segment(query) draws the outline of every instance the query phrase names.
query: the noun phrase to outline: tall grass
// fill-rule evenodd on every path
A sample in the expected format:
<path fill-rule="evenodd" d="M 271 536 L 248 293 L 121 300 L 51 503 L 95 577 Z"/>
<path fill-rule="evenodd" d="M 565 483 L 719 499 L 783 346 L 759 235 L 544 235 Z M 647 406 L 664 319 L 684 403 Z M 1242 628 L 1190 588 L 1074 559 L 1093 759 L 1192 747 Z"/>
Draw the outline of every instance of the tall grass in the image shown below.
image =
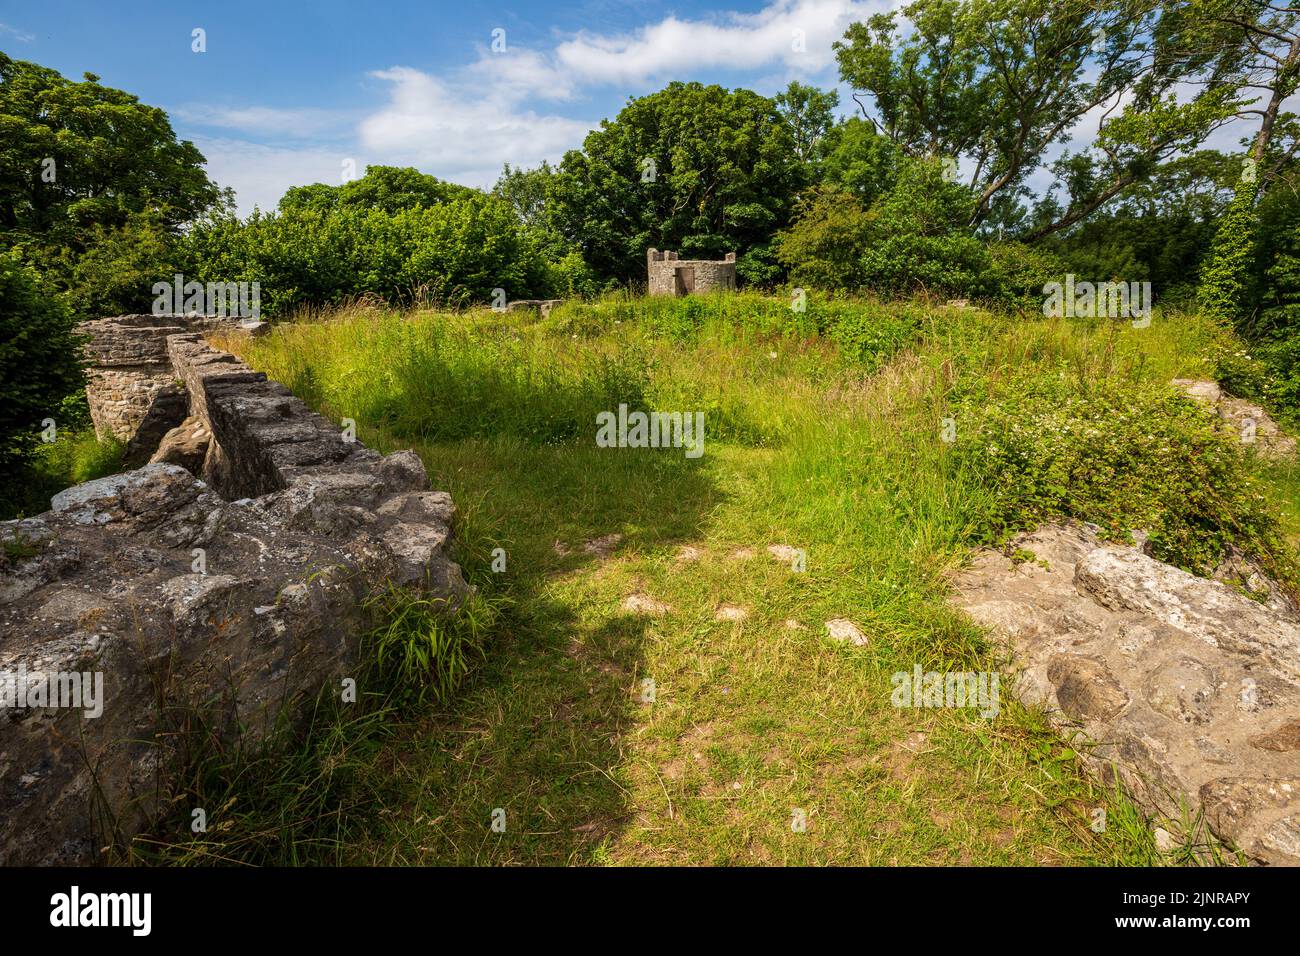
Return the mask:
<path fill-rule="evenodd" d="M 975 548 L 1030 522 L 1074 517 L 1122 532 L 1138 520 L 1167 532 L 1171 557 L 1195 566 L 1227 545 L 1284 549 L 1267 491 L 1295 487 L 1285 474 L 1256 486 L 1259 463 L 1216 439 L 1212 420 L 1168 388 L 1170 377 L 1210 377 L 1225 333 L 1194 315 L 1160 315 L 1144 330 L 1108 321 L 1025 319 L 916 304 L 812 301 L 803 313 L 783 299 L 740 295 L 678 300 L 618 298 L 560 306 L 545 321 L 519 314 L 345 312 L 328 321 L 286 324 L 264 339 L 232 343 L 247 360 L 331 415 L 357 419 L 363 439 L 385 449 L 412 445 L 472 519 L 461 545 L 480 557 L 499 544 L 510 553 L 508 627 L 468 642 L 444 673 L 459 676 L 482 647 L 480 671 L 453 697 L 434 676 L 439 718 L 401 735 L 421 755 L 380 800 L 392 818 L 355 849 L 350 859 L 393 861 L 752 860 L 761 849 L 794 862 L 924 862 L 954 851 L 918 794 L 935 794 L 972 834 L 960 850 L 985 863 L 1054 860 L 1145 863 L 1158 860 L 1140 811 L 1088 781 L 1073 750 L 1053 735 L 1042 714 L 1014 705 L 991 727 L 962 713 L 935 715 L 926 726 L 936 756 L 902 782 L 860 768 L 917 724 L 888 705 L 888 673 L 902 668 L 998 670 L 998 652 L 982 632 L 947 607 L 947 574 Z M 707 452 L 699 462 L 650 449 L 610 455 L 593 446 L 595 414 L 618 405 L 706 413 Z M 423 673 L 447 636 L 416 608 L 386 634 L 399 670 Z M 812 841 L 782 843 L 768 819 L 813 800 L 837 824 Z M 524 830 L 509 841 L 483 842 L 482 794 L 519 795 Z M 716 556 L 767 542 L 791 542 L 807 548 L 806 575 Z M 868 649 L 838 652 L 818 644 L 817 622 L 847 615 L 872 636 Z M 616 614 L 622 594 L 646 588 L 677 610 L 650 626 Z M 644 674 L 658 679 L 670 704 L 647 714 L 631 708 L 629 689 Z M 580 545 L 615 530 L 627 537 L 621 558 L 593 566 Z M 751 605 L 752 623 L 733 629 L 712 617 L 720 600 Z M 1020 841 L 1003 848 L 990 840 L 1009 805 L 1025 828 Z M 740 778 L 755 784 L 749 800 L 698 796 L 692 785 L 731 788 Z M 1094 835 L 1085 810 L 1102 802 L 1122 825 Z M 717 778 L 664 779 L 665 766 L 711 765 Z M 716 557 L 684 570 L 671 556 L 685 542 Z M 597 848 L 581 842 L 594 818 L 611 833 Z M 668 797 L 654 824 L 627 823 Z M 713 727 L 709 746 L 693 742 L 696 724 Z M 1213 448 L 1214 468 L 1188 453 Z M 437 828 L 390 820 L 438 819 Z M 786 617 L 812 624 L 802 631 L 785 627 Z"/>

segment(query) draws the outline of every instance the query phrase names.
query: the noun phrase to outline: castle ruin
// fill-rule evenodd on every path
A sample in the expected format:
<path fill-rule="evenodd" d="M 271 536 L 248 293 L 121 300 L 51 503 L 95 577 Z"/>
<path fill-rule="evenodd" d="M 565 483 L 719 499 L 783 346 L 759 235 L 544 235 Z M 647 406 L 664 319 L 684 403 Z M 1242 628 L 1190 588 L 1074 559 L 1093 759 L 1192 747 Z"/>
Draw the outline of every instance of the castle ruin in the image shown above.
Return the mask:
<path fill-rule="evenodd" d="M 691 293 L 712 291 L 716 289 L 734 290 L 736 286 L 736 254 L 732 251 L 722 260 L 680 260 L 676 252 L 649 248 L 647 252 L 648 292 L 652 295 L 684 296 Z"/>

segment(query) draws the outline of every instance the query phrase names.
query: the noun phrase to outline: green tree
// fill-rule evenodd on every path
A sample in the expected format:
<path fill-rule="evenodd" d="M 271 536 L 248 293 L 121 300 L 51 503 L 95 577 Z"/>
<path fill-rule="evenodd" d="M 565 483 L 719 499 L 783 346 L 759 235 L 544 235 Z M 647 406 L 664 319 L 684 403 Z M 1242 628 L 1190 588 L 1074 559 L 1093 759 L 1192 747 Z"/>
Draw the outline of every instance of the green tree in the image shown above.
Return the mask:
<path fill-rule="evenodd" d="M 823 91 L 815 87 L 792 81 L 786 89 L 774 97 L 777 109 L 789 124 L 799 159 L 806 161 L 812 158 L 820 140 L 834 124 L 834 111 L 840 101 L 836 91 Z"/>
<path fill-rule="evenodd" d="M 160 281 L 171 282 L 175 274 L 183 271 L 181 250 L 159 215 L 153 209 L 130 214 L 125 224 L 114 228 L 96 226 L 85 251 L 77 258 L 73 267 L 70 287 L 64 296 L 78 316 L 100 316 L 149 312 L 154 299 L 153 284 Z"/>
<path fill-rule="evenodd" d="M 969 188 L 951 181 L 943 164 L 934 160 L 902 159 L 893 184 L 867 209 L 853 194 L 824 184 L 806 196 L 791 227 L 780 234 L 778 246 L 781 262 L 789 269 L 792 281 L 839 290 L 863 288 L 882 295 L 930 294 L 993 297 L 1002 293 L 1001 284 L 987 249 L 973 234 L 966 221 L 972 196 Z"/>
<path fill-rule="evenodd" d="M 1242 320 L 1249 316 L 1250 264 L 1255 255 L 1257 201 L 1268 193 L 1279 172 L 1294 158 L 1299 143 L 1297 117 L 1281 108 L 1300 86 L 1300 8 L 1256 0 L 1189 0 L 1184 43 L 1196 43 L 1218 51 L 1216 62 L 1221 82 L 1260 94 L 1240 106 L 1236 115 L 1258 121 L 1259 126 L 1247 150 L 1241 179 L 1229 210 L 1221 222 L 1203 270 L 1198 295 L 1204 309 L 1221 317 Z"/>
<path fill-rule="evenodd" d="M 1029 236 L 1036 239 L 1079 222 L 1146 175 L 1159 163 L 1198 145 L 1210 131 L 1230 118 L 1237 106 L 1237 88 L 1207 81 L 1216 77 L 1212 55 L 1182 50 L 1172 38 L 1181 15 L 1179 4 L 1147 0 L 915 0 L 902 10 L 913 30 L 900 38 L 894 12 L 853 24 L 836 48 L 842 79 L 853 86 L 863 114 L 909 155 L 949 158 L 967 167 L 975 196 L 967 219 L 976 226 L 990 216 L 1000 193 L 1019 190 L 1052 144 L 1064 141 L 1087 115 L 1102 110 L 1101 128 L 1088 154 L 1093 167 L 1090 188 Z M 1197 91 L 1189 98 L 1178 95 L 1189 88 Z"/>
<path fill-rule="evenodd" d="M 928 294 L 977 297 L 997 295 L 998 289 L 989 254 L 967 225 L 966 219 L 972 199 L 972 190 L 951 180 L 946 165 L 934 160 L 912 160 L 902 164 L 896 184 L 871 207 L 862 265 L 864 284 L 876 293 L 895 295 Z"/>
<path fill-rule="evenodd" d="M 494 289 L 502 287 L 510 298 L 530 298 L 546 289 L 548 275 L 545 259 L 537 243 L 523 230 L 509 205 L 496 197 L 473 191 L 469 196 L 428 206 L 418 205 L 390 213 L 381 208 L 349 204 L 332 207 L 304 205 L 266 214 L 257 211 L 245 221 L 220 216 L 196 225 L 185 242 L 187 273 L 200 281 L 259 282 L 261 311 L 268 317 L 283 316 L 299 306 L 327 306 L 370 293 L 397 304 L 428 296 L 455 303 L 490 300 Z"/>
<path fill-rule="evenodd" d="M 631 100 L 619 115 L 588 135 L 581 151 L 567 152 L 546 194 L 552 220 L 562 236 L 576 246 L 601 277 L 624 281 L 644 279 L 646 248 L 675 249 L 684 257 L 721 258 L 728 250 L 739 252 L 738 272 L 748 281 L 769 281 L 773 275 L 769 244 L 774 231 L 786 224 L 797 192 L 806 181 L 791 131 L 772 100 L 747 90 L 676 82 L 656 93 Z"/>
<path fill-rule="evenodd" d="M 809 191 L 800 199 L 794 222 L 778 236 L 777 255 L 791 282 L 798 286 L 837 291 L 856 289 L 863 281 L 862 259 L 868 239 L 868 214 L 857 196 L 828 184 L 822 184 Z"/>
<path fill-rule="evenodd" d="M 124 227 L 131 215 L 150 211 L 172 236 L 181 225 L 229 199 L 203 172 L 204 157 L 190 142 L 177 140 L 165 113 L 120 90 L 102 86 L 92 73 L 81 82 L 69 81 L 56 71 L 0 54 L 0 238 L 51 277 L 61 289 L 69 285 L 76 258 L 105 231 Z"/>
<path fill-rule="evenodd" d="M 14 251 L 0 252 L 0 392 L 5 398 L 0 404 L 0 466 L 9 466 L 26 458 L 38 441 L 44 419 L 54 417 L 63 398 L 83 384 L 79 342 L 68 312 L 29 266 L 25 265 Z"/>
<path fill-rule="evenodd" d="M 896 178 L 901 152 L 889 138 L 879 133 L 870 122 L 858 117 L 849 117 L 843 122 L 832 127 L 818 143 L 818 170 L 823 182 L 853 194 L 865 205 L 870 205 L 881 194 L 891 188 Z"/>
<path fill-rule="evenodd" d="M 324 209 L 353 207 L 365 209 L 379 209 L 390 213 L 421 207 L 429 207 L 478 194 L 478 190 L 444 181 L 411 167 L 397 167 L 374 165 L 367 167 L 363 177 L 335 186 L 318 183 L 306 186 L 290 188 L 280 200 L 278 208 L 282 211 L 305 208 Z"/>
<path fill-rule="evenodd" d="M 544 160 L 539 167 L 532 169 L 512 168 L 509 163 L 504 164 L 503 172 L 491 192 L 511 205 L 521 222 L 527 226 L 547 226 L 547 191 L 557 170 Z"/>

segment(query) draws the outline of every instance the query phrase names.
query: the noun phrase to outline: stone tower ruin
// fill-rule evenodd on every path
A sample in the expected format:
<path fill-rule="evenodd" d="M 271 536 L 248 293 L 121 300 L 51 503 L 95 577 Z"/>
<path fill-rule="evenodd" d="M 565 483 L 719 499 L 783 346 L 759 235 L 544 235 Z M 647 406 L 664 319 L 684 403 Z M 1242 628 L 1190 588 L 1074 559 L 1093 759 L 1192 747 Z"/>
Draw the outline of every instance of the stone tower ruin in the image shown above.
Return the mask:
<path fill-rule="evenodd" d="M 716 290 L 734 290 L 736 286 L 736 254 L 732 251 L 722 260 L 680 260 L 676 252 L 649 248 L 647 252 L 648 290 L 651 295 L 681 296 L 692 293 Z"/>

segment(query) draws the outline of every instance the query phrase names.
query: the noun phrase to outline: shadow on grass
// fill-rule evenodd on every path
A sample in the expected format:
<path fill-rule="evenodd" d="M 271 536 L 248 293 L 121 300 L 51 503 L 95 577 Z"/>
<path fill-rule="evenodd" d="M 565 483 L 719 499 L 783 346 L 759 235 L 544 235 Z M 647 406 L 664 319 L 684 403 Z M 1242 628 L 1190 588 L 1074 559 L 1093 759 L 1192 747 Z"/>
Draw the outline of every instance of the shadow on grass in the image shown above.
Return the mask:
<path fill-rule="evenodd" d="M 359 862 L 439 864 L 565 864 L 591 861 L 603 842 L 616 836 L 634 814 L 619 778 L 623 738 L 640 707 L 647 620 L 617 610 L 621 594 L 577 599 L 561 584 L 623 554 L 666 549 L 695 538 L 720 499 L 707 464 L 667 451 L 540 446 L 503 438 L 418 446 L 435 488 L 449 489 L 461 512 L 460 557 L 481 581 L 497 547 L 506 570 L 490 576 L 490 588 L 508 598 L 510 608 L 484 661 L 445 710 L 399 731 L 393 803 L 381 810 L 390 823 L 358 849 Z M 611 535 L 623 535 L 608 557 L 583 546 Z"/>

